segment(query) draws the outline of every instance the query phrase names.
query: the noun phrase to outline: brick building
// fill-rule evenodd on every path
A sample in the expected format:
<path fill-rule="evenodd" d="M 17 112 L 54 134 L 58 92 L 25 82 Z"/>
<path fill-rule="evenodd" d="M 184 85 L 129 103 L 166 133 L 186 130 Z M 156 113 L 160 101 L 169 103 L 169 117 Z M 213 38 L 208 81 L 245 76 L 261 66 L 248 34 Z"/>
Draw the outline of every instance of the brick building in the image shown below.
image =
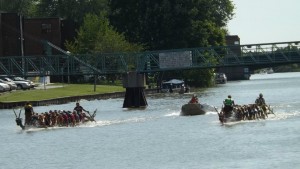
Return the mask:
<path fill-rule="evenodd" d="M 59 47 L 62 47 L 61 28 L 61 20 L 58 18 L 33 18 L 31 19 L 24 19 L 24 54 L 25 56 L 36 55 L 44 55 L 45 53 L 45 48 L 43 42 L 42 44 L 42 40 L 46 40 Z M 53 50 L 51 54 L 59 54 L 58 51 Z"/>
<path fill-rule="evenodd" d="M 57 17 L 49 18 L 25 18 L 16 13 L 8 13 L 0 12 L 0 56 L 19 56 L 26 55 L 24 56 L 37 55 L 45 55 L 45 47 L 42 41 L 48 41 L 57 46 L 65 50 L 64 44 L 66 40 L 73 40 L 76 35 L 76 31 L 77 26 L 73 21 L 67 20 L 63 20 Z M 52 49 L 52 54 L 60 54 L 57 50 Z M 20 40 L 23 39 L 23 41 Z"/>
<path fill-rule="evenodd" d="M 0 13 L 0 56 L 18 56 L 22 55 L 21 46 L 21 39 L 20 41 L 21 34 L 20 29 L 23 29 L 19 26 L 22 26 L 21 22 L 22 18 L 21 16 L 15 13 Z"/>

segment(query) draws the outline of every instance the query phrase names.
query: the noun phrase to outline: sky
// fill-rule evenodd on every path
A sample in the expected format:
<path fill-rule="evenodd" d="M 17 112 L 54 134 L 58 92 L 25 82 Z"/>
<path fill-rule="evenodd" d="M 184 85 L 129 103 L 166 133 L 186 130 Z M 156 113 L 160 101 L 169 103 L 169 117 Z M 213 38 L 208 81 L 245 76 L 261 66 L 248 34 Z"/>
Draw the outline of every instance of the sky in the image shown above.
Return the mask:
<path fill-rule="evenodd" d="M 300 41 L 300 0 L 231 0 L 235 6 L 235 15 L 232 20 L 228 23 L 227 27 L 230 35 L 238 35 L 240 39 L 240 44 L 244 45 L 247 44 L 270 43 L 283 42 L 296 41 Z"/>

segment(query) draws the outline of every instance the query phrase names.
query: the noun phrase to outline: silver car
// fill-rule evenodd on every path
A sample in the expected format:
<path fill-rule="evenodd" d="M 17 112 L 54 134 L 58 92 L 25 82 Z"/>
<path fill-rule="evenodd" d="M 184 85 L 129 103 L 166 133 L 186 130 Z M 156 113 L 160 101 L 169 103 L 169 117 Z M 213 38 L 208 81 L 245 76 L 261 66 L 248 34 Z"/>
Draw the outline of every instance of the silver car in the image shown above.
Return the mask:
<path fill-rule="evenodd" d="M 10 92 L 12 90 L 16 90 L 17 89 L 17 85 L 13 82 L 11 81 L 7 81 L 0 79 L 0 83 L 4 83 L 9 85 L 10 87 Z"/>
<path fill-rule="evenodd" d="M 0 92 L 3 92 L 10 91 L 10 86 L 8 84 L 4 83 L 0 83 Z"/>
<path fill-rule="evenodd" d="M 24 81 L 29 83 L 31 88 L 32 88 L 36 87 L 36 84 L 30 80 L 25 79 L 21 77 L 12 77 L 11 79 L 14 81 Z"/>
<path fill-rule="evenodd" d="M 32 88 L 31 87 L 29 83 L 24 81 L 14 81 L 11 79 L 7 77 L 1 79 L 8 82 L 13 82 L 17 85 L 17 89 L 23 89 L 24 90 Z"/>

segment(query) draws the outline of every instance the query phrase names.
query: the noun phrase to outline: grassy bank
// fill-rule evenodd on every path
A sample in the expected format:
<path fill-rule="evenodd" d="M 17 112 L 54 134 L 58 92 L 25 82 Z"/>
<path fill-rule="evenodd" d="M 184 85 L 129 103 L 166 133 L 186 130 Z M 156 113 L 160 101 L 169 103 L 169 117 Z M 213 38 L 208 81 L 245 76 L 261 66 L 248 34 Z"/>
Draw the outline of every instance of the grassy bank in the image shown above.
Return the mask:
<path fill-rule="evenodd" d="M 96 86 L 96 90 L 94 93 L 94 85 L 86 84 L 52 84 L 54 85 L 45 86 L 45 89 L 43 86 L 36 89 L 28 90 L 20 90 L 4 93 L 0 95 L 0 102 L 8 102 L 25 101 L 29 101 L 27 100 L 34 101 L 45 100 L 49 99 L 65 97 L 72 96 L 88 95 L 106 93 L 125 91 L 125 89 L 121 86 L 99 85 Z"/>

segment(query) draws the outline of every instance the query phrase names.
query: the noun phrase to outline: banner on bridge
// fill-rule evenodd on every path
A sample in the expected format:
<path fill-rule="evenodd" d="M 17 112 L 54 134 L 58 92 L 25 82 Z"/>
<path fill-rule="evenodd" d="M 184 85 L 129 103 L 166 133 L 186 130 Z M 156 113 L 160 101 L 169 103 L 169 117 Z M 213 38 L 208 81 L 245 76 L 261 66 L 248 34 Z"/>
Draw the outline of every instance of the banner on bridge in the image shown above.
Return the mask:
<path fill-rule="evenodd" d="M 192 52 L 190 51 L 181 51 L 177 52 L 171 52 L 159 53 L 159 61 L 160 67 L 161 69 L 172 68 L 181 68 L 188 67 L 192 66 Z"/>

